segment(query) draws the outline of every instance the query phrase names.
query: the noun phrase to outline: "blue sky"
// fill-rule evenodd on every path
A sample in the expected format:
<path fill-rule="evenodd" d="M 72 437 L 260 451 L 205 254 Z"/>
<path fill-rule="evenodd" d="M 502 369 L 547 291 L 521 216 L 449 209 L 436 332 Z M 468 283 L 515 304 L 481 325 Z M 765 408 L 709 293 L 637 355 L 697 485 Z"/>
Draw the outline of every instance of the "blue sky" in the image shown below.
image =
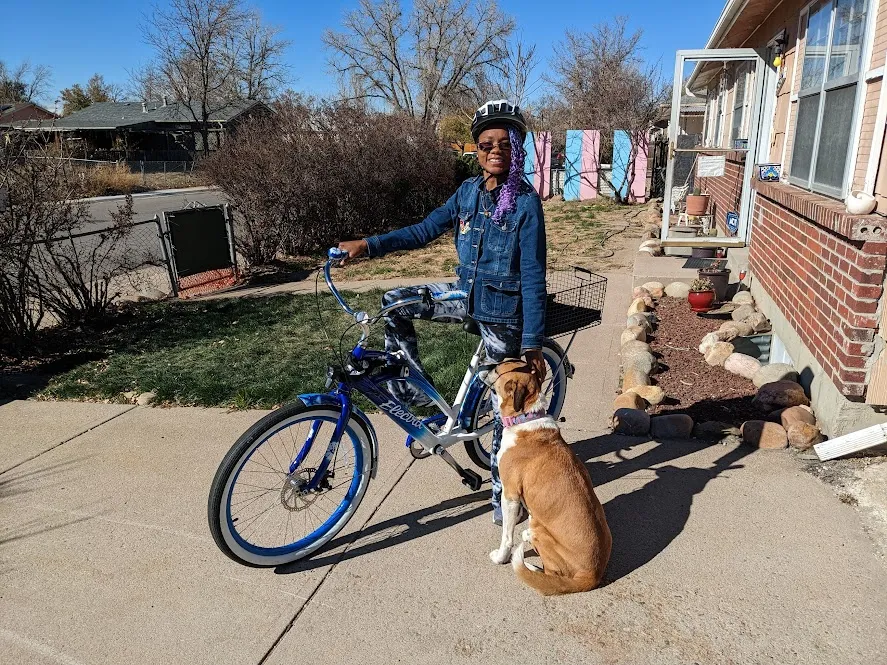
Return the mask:
<path fill-rule="evenodd" d="M 78 82 L 83 83 L 94 73 L 102 73 L 108 81 L 125 84 L 130 70 L 151 59 L 151 51 L 142 43 L 139 22 L 149 2 L 95 0 L 43 0 L 37 4 L 39 20 L 18 22 L 14 19 L 4 30 L 0 45 L 0 60 L 13 65 L 25 59 L 50 66 L 53 73 L 52 92 L 46 102 L 50 107 L 61 89 Z M 500 0 L 500 7 L 515 17 L 519 28 L 528 41 L 535 42 L 543 63 L 538 69 L 542 73 L 555 45 L 567 29 L 584 30 L 617 14 L 628 15 L 631 27 L 644 29 L 645 56 L 652 62 L 660 58 L 670 79 L 675 49 L 703 47 L 723 6 L 719 1 L 695 3 L 689 11 L 685 0 L 621 0 L 615 3 L 596 0 Z M 340 26 L 343 13 L 357 5 L 357 0 L 253 0 L 264 19 L 283 28 L 284 36 L 293 42 L 286 56 L 296 90 L 322 95 L 335 93 L 335 84 L 328 72 L 321 36 L 325 29 Z M 13 0 L 0 0 L 0 10 L 5 3 Z"/>

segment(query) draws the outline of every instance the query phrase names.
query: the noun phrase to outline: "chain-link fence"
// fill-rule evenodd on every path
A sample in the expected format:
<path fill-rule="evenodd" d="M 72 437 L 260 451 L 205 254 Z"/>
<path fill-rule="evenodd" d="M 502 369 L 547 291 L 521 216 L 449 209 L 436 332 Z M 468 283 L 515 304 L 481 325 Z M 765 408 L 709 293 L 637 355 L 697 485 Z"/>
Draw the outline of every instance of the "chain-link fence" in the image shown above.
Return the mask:
<path fill-rule="evenodd" d="M 42 240 L 13 243 L 0 246 L 0 312 L 3 316 L 2 327 L 11 330 L 26 330 L 57 322 L 73 322 L 101 314 L 114 300 L 165 297 L 174 291 L 170 263 L 162 241 L 160 220 L 154 219 L 117 225 L 104 223 L 99 227 Z"/>

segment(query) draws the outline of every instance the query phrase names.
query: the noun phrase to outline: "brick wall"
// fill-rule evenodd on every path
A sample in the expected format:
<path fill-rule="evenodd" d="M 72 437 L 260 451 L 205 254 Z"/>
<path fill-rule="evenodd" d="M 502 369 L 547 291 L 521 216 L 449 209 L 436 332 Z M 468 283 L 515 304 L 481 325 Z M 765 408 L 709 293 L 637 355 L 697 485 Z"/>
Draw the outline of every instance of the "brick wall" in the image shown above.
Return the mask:
<path fill-rule="evenodd" d="M 878 324 L 878 309 L 887 262 L 887 242 L 849 239 L 869 232 L 865 219 L 844 214 L 839 204 L 831 205 L 823 198 L 783 184 L 755 183 L 757 192 L 749 254 L 749 265 L 754 277 L 773 299 L 832 381 L 845 396 L 856 399 L 864 398 L 874 349 L 874 337 Z"/>
<path fill-rule="evenodd" d="M 728 152 L 726 156 L 725 171 L 723 176 L 706 178 L 694 178 L 694 186 L 699 188 L 702 193 L 711 195 L 710 210 L 714 215 L 714 219 L 719 231 L 719 235 L 730 236 L 726 226 L 726 214 L 732 211 L 739 212 L 740 208 L 745 157 L 746 152 Z M 722 155 L 725 153 L 716 153 Z"/>

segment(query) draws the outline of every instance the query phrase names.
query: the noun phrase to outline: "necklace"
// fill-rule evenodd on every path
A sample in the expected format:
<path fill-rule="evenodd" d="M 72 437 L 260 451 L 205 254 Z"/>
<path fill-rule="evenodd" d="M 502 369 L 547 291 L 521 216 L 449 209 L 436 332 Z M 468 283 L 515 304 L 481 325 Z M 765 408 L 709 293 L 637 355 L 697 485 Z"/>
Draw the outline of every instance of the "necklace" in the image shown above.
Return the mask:
<path fill-rule="evenodd" d="M 487 190 L 483 190 L 481 194 L 480 200 L 481 210 L 481 214 L 486 217 L 491 217 L 492 213 L 495 208 L 495 204 L 493 202 L 491 194 Z"/>

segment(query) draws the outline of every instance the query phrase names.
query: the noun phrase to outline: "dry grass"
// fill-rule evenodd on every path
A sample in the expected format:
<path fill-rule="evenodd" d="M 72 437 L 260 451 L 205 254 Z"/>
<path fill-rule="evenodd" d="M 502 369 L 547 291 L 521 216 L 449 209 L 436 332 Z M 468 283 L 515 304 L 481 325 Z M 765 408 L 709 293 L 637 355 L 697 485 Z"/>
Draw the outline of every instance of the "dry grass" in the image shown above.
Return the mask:
<path fill-rule="evenodd" d="M 110 196 L 168 189 L 192 187 L 202 184 L 194 174 L 179 172 L 141 174 L 133 171 L 125 164 L 100 164 L 102 165 L 81 170 L 80 175 L 84 190 L 84 196 Z"/>
<path fill-rule="evenodd" d="M 562 268 L 566 266 L 577 266 L 598 270 L 608 270 L 623 264 L 621 253 L 626 240 L 639 237 L 642 227 L 638 213 L 645 208 L 638 206 L 620 206 L 607 199 L 592 202 L 566 202 L 562 200 L 550 200 L 543 203 L 548 245 L 548 268 Z M 356 262 L 346 267 L 342 280 L 381 279 L 407 277 L 443 277 L 454 278 L 454 271 L 457 261 L 452 236 L 448 234 L 424 248 L 407 252 L 395 252 L 380 259 Z"/>

